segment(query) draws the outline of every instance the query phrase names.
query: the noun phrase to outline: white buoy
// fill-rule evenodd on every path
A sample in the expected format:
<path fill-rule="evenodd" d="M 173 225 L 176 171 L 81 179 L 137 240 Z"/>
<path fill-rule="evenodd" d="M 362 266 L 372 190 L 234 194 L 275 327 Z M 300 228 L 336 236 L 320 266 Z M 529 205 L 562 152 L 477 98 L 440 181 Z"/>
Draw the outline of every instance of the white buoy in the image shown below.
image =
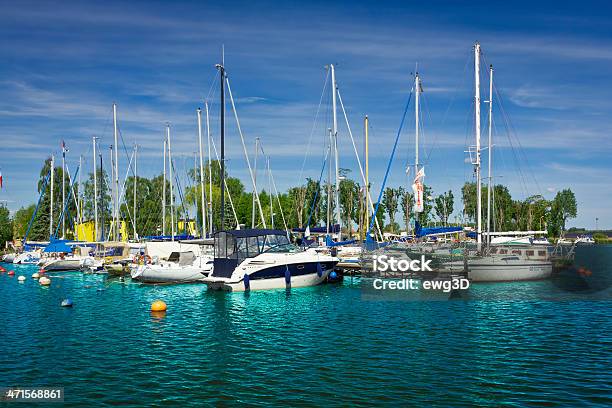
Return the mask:
<path fill-rule="evenodd" d="M 46 286 L 50 285 L 51 281 L 49 278 L 42 276 L 39 280 L 40 285 Z"/>
<path fill-rule="evenodd" d="M 18 278 L 19 283 L 20 282 L 24 282 L 26 279 L 26 277 L 22 275 L 21 274 Z"/>
<path fill-rule="evenodd" d="M 30 276 L 34 279 L 38 279 L 40 276 L 40 274 L 39 273 L 35 273 Z"/>

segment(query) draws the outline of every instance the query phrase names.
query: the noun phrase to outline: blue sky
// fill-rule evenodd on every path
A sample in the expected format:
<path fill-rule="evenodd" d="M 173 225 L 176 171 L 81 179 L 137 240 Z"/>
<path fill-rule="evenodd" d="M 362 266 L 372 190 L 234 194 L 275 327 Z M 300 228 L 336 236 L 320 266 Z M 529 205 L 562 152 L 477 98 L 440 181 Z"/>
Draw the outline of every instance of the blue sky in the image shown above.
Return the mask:
<path fill-rule="evenodd" d="M 471 180 L 471 167 L 465 163 L 465 147 L 472 143 L 472 46 L 477 39 L 482 45 L 485 63 L 495 65 L 495 80 L 511 130 L 512 150 L 499 106 L 494 104 L 496 174 L 517 199 L 539 193 L 551 199 L 558 190 L 571 186 L 579 201 L 579 217 L 569 224 L 593 228 L 597 216 L 601 227 L 612 228 L 612 191 L 610 187 L 612 146 L 609 91 L 612 87 L 612 15 L 609 6 L 585 2 L 578 7 L 547 3 L 504 4 L 446 2 L 226 2 L 223 10 L 217 2 L 2 2 L 0 25 L 2 63 L 0 67 L 0 164 L 6 185 L 0 194 L 12 210 L 36 201 L 36 182 L 42 161 L 52 152 L 59 153 L 62 138 L 70 147 L 68 162 L 72 170 L 82 153 L 87 171 L 91 168 L 91 136 L 96 135 L 105 151 L 112 142 L 112 102 L 118 103 L 119 124 L 126 146 L 140 145 L 140 171 L 147 176 L 161 173 L 164 123 L 171 122 L 176 166 L 180 169 L 191 167 L 197 146 L 195 110 L 209 94 L 222 43 L 226 50 L 226 64 L 247 144 L 252 147 L 255 137 L 261 137 L 280 189 L 300 183 L 300 175 L 318 178 L 326 123 L 319 121 L 311 138 L 313 123 L 326 74 L 324 65 L 336 63 L 338 82 L 356 140 L 361 150 L 364 114 L 368 114 L 372 124 L 371 175 L 375 191 L 380 184 L 417 63 L 424 87 L 422 158 L 426 157 L 427 182 L 437 194 L 452 188 L 457 198 L 463 181 Z M 391 186 L 408 185 L 403 168 L 414 156 L 413 116 L 409 116 L 390 179 Z M 228 166 L 231 174 L 242 178 L 248 187 L 247 170 L 233 121 L 228 119 Z M 352 169 L 353 178 L 359 175 L 345 125 L 340 128 L 341 167 Z M 214 137 L 218 137 L 216 97 L 212 105 Z M 120 174 L 124 175 L 128 158 L 122 155 Z M 324 105 L 322 119 L 330 112 Z"/>

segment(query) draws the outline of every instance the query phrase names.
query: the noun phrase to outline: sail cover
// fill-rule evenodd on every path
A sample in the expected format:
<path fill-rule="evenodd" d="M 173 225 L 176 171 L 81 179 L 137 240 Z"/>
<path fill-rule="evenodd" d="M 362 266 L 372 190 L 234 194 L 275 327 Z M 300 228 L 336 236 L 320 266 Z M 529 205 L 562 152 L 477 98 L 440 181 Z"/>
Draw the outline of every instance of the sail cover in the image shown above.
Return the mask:
<path fill-rule="evenodd" d="M 423 197 L 423 179 L 425 175 L 423 166 L 417 173 L 412 186 L 413 191 L 414 195 L 414 212 L 417 213 L 423 212 L 424 208 Z"/>

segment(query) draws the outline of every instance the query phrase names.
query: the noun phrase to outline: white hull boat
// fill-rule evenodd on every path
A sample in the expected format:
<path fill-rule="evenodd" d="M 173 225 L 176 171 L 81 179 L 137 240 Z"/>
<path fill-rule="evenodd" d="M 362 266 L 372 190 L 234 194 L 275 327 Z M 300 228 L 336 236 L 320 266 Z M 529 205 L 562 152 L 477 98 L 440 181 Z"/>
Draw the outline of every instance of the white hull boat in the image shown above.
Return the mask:
<path fill-rule="evenodd" d="M 325 281 L 338 262 L 338 258 L 310 251 L 303 251 L 290 243 L 284 231 L 272 230 L 239 230 L 218 232 L 215 236 L 215 253 L 213 274 L 203 280 L 211 290 L 239 291 L 282 289 L 303 287 L 319 285 Z"/>

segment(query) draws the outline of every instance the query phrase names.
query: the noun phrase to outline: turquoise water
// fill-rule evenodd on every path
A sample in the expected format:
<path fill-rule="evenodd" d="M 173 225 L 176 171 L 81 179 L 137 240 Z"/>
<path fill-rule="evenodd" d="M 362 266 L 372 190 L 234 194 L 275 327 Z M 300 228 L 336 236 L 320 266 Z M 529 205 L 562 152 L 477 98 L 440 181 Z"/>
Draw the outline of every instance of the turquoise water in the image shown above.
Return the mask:
<path fill-rule="evenodd" d="M 312 406 L 389 404 L 393 405 L 460 406 L 489 405 L 612 406 L 612 302 L 602 296 L 569 294 L 550 281 L 471 286 L 468 300 L 417 302 L 363 300 L 358 279 L 346 279 L 343 284 L 282 291 L 239 293 L 208 292 L 200 285 L 149 286 L 105 280 L 102 276 L 75 273 L 53 274 L 51 287 L 42 289 L 30 276 L 37 268 L 15 266 L 16 275 L 23 274 L 29 279 L 24 283 L 0 273 L 0 386 L 61 386 L 65 388 L 65 405 L 75 407 L 119 404 L 169 406 L 231 405 L 235 403 Z M 169 305 L 164 316 L 152 316 L 148 309 L 152 301 L 159 298 Z M 73 298 L 73 309 L 59 307 L 62 298 Z M 520 299 L 500 295 L 521 293 Z"/>

